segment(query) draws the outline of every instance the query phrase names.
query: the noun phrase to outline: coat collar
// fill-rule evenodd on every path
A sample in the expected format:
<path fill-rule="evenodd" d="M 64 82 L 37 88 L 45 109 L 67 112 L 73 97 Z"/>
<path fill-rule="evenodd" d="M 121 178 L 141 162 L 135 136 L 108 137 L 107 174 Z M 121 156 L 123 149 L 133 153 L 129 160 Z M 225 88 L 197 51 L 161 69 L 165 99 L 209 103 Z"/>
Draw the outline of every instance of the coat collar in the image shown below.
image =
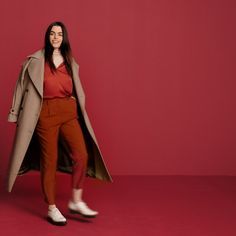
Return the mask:
<path fill-rule="evenodd" d="M 44 57 L 44 49 L 41 49 L 37 51 L 32 54 L 31 54 L 26 57 L 30 58 L 33 58 L 40 59 Z"/>
<path fill-rule="evenodd" d="M 33 83 L 41 97 L 43 97 L 43 90 L 44 72 L 45 59 L 44 56 L 44 49 L 41 49 L 26 57 L 28 57 L 30 61 L 30 62 L 28 66 L 28 72 L 31 79 Z M 78 66 L 73 57 L 71 66 L 72 66 L 73 77 L 74 83 L 78 76 Z"/>

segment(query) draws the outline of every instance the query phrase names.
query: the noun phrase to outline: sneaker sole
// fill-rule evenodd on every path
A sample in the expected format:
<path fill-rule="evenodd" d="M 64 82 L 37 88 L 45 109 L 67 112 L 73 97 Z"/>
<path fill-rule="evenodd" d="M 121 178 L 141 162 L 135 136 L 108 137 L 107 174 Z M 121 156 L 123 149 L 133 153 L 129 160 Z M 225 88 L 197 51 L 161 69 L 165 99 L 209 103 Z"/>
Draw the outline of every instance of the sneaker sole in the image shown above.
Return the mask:
<path fill-rule="evenodd" d="M 52 218 L 48 217 L 47 216 L 47 221 L 52 224 L 58 226 L 64 226 L 68 223 L 66 221 L 64 222 L 58 222 L 53 220 Z"/>
<path fill-rule="evenodd" d="M 72 214 L 78 214 L 86 218 L 94 218 L 98 215 L 87 215 L 83 214 L 78 211 L 70 209 L 69 208 L 69 212 Z"/>

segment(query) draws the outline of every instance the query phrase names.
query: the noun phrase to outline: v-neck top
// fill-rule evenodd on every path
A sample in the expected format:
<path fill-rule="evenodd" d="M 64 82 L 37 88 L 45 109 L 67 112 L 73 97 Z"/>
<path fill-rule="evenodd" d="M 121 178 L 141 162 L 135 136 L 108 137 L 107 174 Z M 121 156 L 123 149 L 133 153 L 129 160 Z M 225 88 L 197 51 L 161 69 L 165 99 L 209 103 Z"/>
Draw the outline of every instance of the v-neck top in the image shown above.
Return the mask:
<path fill-rule="evenodd" d="M 72 95 L 72 87 L 73 85 L 71 76 L 68 73 L 65 65 L 63 61 L 58 67 L 57 67 L 55 72 L 53 74 L 50 69 L 49 65 L 46 61 L 45 65 L 44 76 L 44 89 L 43 98 L 60 98 L 70 96 Z"/>

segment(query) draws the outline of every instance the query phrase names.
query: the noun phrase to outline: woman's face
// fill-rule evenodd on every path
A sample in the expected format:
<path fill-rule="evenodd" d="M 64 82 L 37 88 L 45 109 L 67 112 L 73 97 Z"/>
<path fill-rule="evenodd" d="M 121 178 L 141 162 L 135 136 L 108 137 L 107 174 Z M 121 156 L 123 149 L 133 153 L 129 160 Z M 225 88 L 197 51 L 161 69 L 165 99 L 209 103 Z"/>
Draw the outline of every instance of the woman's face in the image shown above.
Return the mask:
<path fill-rule="evenodd" d="M 60 48 L 60 46 L 63 40 L 63 34 L 61 26 L 53 26 L 50 32 L 50 42 L 54 49 L 56 49 Z"/>

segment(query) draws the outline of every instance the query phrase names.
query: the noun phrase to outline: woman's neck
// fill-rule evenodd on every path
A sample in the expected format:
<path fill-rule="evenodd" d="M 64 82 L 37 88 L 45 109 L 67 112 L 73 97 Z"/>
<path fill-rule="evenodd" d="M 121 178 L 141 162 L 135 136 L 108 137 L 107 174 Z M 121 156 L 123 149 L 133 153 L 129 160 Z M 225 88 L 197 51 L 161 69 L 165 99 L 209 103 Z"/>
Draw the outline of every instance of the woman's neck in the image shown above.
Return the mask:
<path fill-rule="evenodd" d="M 64 61 L 63 55 L 62 57 L 61 53 L 59 49 L 54 49 L 52 56 L 53 62 L 56 68 L 57 67 Z"/>
<path fill-rule="evenodd" d="M 53 54 L 57 55 L 55 54 L 61 54 L 60 50 L 61 49 L 57 48 L 55 50 L 54 48 Z"/>

